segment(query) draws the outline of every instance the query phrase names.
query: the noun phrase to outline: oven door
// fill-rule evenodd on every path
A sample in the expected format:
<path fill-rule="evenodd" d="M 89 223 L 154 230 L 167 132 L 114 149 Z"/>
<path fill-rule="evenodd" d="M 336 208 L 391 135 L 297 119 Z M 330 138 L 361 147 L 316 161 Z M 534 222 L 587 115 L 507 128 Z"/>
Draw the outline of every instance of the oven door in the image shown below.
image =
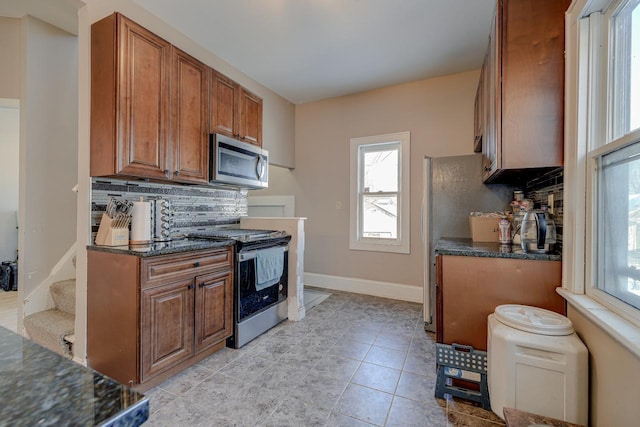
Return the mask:
<path fill-rule="evenodd" d="M 288 318 L 287 292 L 288 288 L 288 247 L 286 243 L 282 245 L 273 245 L 241 251 L 236 254 L 236 260 L 234 286 L 234 335 L 226 341 L 228 347 L 239 348 L 260 335 Z M 256 288 L 256 259 L 260 251 L 271 248 L 277 246 L 284 246 L 283 272 L 277 282 L 260 289 Z"/>
<path fill-rule="evenodd" d="M 210 181 L 213 183 L 220 183 L 236 185 L 241 187 L 250 188 L 266 188 L 268 185 L 268 152 L 256 146 L 224 136 L 225 135 L 211 134 L 210 165 Z"/>
<path fill-rule="evenodd" d="M 252 316 L 256 315 L 261 312 L 274 305 L 286 300 L 287 296 L 288 274 L 288 247 L 284 247 L 284 251 L 283 272 L 279 279 L 276 283 L 264 288 L 258 289 L 256 285 L 257 281 L 256 260 L 259 252 L 269 248 L 240 252 L 237 256 L 237 290 L 238 294 L 237 317 L 237 321 L 241 322 Z"/>

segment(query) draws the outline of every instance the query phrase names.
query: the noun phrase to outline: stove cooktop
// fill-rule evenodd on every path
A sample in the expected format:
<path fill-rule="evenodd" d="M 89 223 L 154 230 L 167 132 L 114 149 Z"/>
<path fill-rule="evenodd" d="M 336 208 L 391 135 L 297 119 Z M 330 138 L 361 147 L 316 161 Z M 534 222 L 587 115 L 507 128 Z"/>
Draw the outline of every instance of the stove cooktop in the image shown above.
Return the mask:
<path fill-rule="evenodd" d="M 189 238 L 214 239 L 231 239 L 244 243 L 277 238 L 289 236 L 286 232 L 278 230 L 265 230 L 243 229 L 223 229 L 219 230 L 199 232 L 189 234 Z"/>

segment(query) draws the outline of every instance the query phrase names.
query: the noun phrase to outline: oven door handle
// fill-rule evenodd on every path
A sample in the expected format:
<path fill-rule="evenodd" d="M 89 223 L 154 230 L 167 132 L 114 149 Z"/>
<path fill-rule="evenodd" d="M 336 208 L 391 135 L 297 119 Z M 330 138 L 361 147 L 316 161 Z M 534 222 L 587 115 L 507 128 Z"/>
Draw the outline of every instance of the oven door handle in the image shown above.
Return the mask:
<path fill-rule="evenodd" d="M 253 250 L 245 252 L 242 252 L 238 253 L 237 258 L 237 262 L 239 263 L 253 259 L 257 258 L 257 253 L 261 251 L 262 250 L 269 249 L 271 248 L 262 248 L 264 249 Z M 288 246 L 284 246 L 284 252 L 288 252 Z"/>

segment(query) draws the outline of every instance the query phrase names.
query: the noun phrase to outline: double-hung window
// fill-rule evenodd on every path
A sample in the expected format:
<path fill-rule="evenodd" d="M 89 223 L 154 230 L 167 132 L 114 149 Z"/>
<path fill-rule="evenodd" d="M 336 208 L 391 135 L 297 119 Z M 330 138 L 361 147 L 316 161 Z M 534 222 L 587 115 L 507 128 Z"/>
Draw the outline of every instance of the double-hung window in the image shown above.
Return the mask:
<path fill-rule="evenodd" d="M 410 135 L 408 131 L 399 133 L 351 139 L 351 162 L 350 249 L 390 252 L 409 253 L 409 149 Z"/>
<path fill-rule="evenodd" d="M 586 215 L 585 287 L 587 295 L 631 321 L 640 325 L 640 0 L 615 0 L 603 9 L 588 16 L 588 48 L 580 51 L 589 53 L 589 59 L 581 70 L 582 75 L 588 75 L 588 97 L 591 111 L 586 122 Z"/>

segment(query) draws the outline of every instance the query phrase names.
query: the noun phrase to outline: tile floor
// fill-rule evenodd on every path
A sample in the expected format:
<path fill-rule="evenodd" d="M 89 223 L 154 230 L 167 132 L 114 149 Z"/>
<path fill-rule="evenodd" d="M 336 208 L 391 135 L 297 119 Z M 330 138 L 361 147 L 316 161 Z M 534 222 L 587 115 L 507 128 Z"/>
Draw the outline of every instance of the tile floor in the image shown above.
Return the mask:
<path fill-rule="evenodd" d="M 146 393 L 150 398 L 150 417 L 145 425 L 154 426 L 467 426 L 497 426 L 505 424 L 492 413 L 457 399 L 435 399 L 435 337 L 424 332 L 420 304 L 411 303 L 355 294 L 332 292 L 331 296 L 308 312 L 301 322 L 284 322 L 239 350 L 224 349 Z"/>

